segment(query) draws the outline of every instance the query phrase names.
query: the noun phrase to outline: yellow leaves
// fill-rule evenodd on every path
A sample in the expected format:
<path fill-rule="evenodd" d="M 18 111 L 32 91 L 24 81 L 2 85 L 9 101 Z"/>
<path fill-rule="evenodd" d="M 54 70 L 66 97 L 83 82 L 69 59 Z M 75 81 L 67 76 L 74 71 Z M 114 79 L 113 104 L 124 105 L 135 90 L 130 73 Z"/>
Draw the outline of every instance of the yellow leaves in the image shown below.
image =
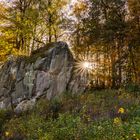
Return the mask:
<path fill-rule="evenodd" d="M 21 14 L 17 12 L 16 15 L 16 19 L 17 21 L 21 21 Z"/>
<path fill-rule="evenodd" d="M 88 7 L 87 3 L 83 1 L 79 2 L 76 2 L 73 8 L 73 13 L 78 16 L 79 15 L 85 13 L 86 10 L 87 12 Z"/>
<path fill-rule="evenodd" d="M 56 14 L 58 11 L 63 9 L 63 7 L 65 7 L 68 2 L 65 0 L 58 0 L 60 1 L 56 0 L 53 0 L 49 6 L 47 6 L 47 11 L 51 14 Z"/>
<path fill-rule="evenodd" d="M 54 12 L 54 8 L 50 7 L 48 7 L 48 11 L 47 9 L 48 13 L 52 14 Z"/>
<path fill-rule="evenodd" d="M 134 14 L 139 14 L 140 12 L 140 2 L 139 4 L 138 0 L 128 0 L 128 6 L 130 13 L 136 15 Z"/>
<path fill-rule="evenodd" d="M 7 7 L 2 3 L 0 3 L 0 11 L 1 9 L 0 15 L 4 15 L 7 11 Z"/>
<path fill-rule="evenodd" d="M 79 9 L 81 9 L 83 11 L 87 9 L 87 7 L 86 3 L 82 2 L 79 4 Z"/>
<path fill-rule="evenodd" d="M 76 3 L 74 8 L 75 12 L 76 10 L 83 11 L 87 9 L 87 7 L 86 3 L 82 2 L 78 2 L 80 3 Z"/>

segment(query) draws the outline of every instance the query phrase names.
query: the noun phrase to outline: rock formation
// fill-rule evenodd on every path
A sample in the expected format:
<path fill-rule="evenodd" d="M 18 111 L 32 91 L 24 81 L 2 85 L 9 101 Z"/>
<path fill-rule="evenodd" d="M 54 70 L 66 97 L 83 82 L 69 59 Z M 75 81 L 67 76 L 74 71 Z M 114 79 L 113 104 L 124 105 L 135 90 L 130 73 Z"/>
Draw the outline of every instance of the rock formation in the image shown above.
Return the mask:
<path fill-rule="evenodd" d="M 56 96 L 60 96 L 59 95 L 68 91 L 72 93 L 79 93 L 84 91 L 85 90 L 85 86 L 83 84 L 83 80 L 81 76 L 74 73 L 74 65 L 75 61 L 71 52 L 69 49 L 67 44 L 63 42 L 58 42 L 56 43 L 52 43 L 36 51 L 28 58 L 18 58 L 14 60 L 11 60 L 5 63 L 0 70 L 0 107 L 1 109 L 6 108 L 10 108 L 10 107 L 16 111 L 23 110 L 23 111 L 31 107 L 35 104 L 36 100 L 40 99 L 42 96 L 45 97 L 50 100 Z M 48 46 L 51 48 L 47 50 Z"/>

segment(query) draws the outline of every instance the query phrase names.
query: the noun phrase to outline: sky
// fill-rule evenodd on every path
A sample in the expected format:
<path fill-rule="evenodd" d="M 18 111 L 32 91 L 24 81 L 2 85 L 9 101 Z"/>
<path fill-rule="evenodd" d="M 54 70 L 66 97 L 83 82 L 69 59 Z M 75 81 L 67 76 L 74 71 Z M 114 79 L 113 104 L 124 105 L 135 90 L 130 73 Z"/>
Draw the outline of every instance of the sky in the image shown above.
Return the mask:
<path fill-rule="evenodd" d="M 8 2 L 8 3 L 13 0 L 0 0 L 0 2 Z"/>

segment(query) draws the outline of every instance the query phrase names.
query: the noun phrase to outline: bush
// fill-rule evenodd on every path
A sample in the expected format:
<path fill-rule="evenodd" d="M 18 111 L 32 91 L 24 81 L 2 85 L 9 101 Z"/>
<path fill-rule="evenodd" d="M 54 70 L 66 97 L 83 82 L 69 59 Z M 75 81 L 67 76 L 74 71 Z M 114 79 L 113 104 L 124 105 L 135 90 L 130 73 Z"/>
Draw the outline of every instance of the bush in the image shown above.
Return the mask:
<path fill-rule="evenodd" d="M 140 91 L 140 85 L 131 83 L 132 84 L 129 84 L 125 86 L 125 90 L 128 92 L 132 92 L 137 96 L 138 93 L 139 95 Z"/>
<path fill-rule="evenodd" d="M 41 136 L 43 132 L 44 134 L 45 128 L 45 122 L 43 118 L 39 116 L 36 116 L 32 114 L 31 116 L 23 116 L 19 118 L 12 118 L 6 125 L 5 123 L 4 129 L 4 133 L 6 134 L 7 131 L 8 135 L 5 135 L 5 137 L 6 139 L 6 137 L 10 139 L 11 138 L 19 140 L 20 139 L 34 140 L 39 138 L 40 134 Z"/>
<path fill-rule="evenodd" d="M 0 133 L 2 130 L 2 126 L 13 116 L 13 112 L 9 110 L 0 110 Z"/>

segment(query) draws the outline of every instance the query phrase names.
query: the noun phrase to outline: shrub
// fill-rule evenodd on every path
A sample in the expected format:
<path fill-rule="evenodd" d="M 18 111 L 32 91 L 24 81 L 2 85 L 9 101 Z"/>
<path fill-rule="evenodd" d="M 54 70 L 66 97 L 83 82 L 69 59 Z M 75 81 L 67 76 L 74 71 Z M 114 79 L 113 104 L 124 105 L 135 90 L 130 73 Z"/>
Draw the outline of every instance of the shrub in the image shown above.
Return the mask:
<path fill-rule="evenodd" d="M 2 132 L 2 126 L 13 116 L 13 112 L 9 110 L 0 110 L 0 132 Z"/>
<path fill-rule="evenodd" d="M 138 96 L 140 92 L 140 85 L 131 83 L 132 84 L 129 84 L 125 86 L 125 90 L 128 92 L 132 92 L 131 93 L 133 92 L 135 96 Z"/>

